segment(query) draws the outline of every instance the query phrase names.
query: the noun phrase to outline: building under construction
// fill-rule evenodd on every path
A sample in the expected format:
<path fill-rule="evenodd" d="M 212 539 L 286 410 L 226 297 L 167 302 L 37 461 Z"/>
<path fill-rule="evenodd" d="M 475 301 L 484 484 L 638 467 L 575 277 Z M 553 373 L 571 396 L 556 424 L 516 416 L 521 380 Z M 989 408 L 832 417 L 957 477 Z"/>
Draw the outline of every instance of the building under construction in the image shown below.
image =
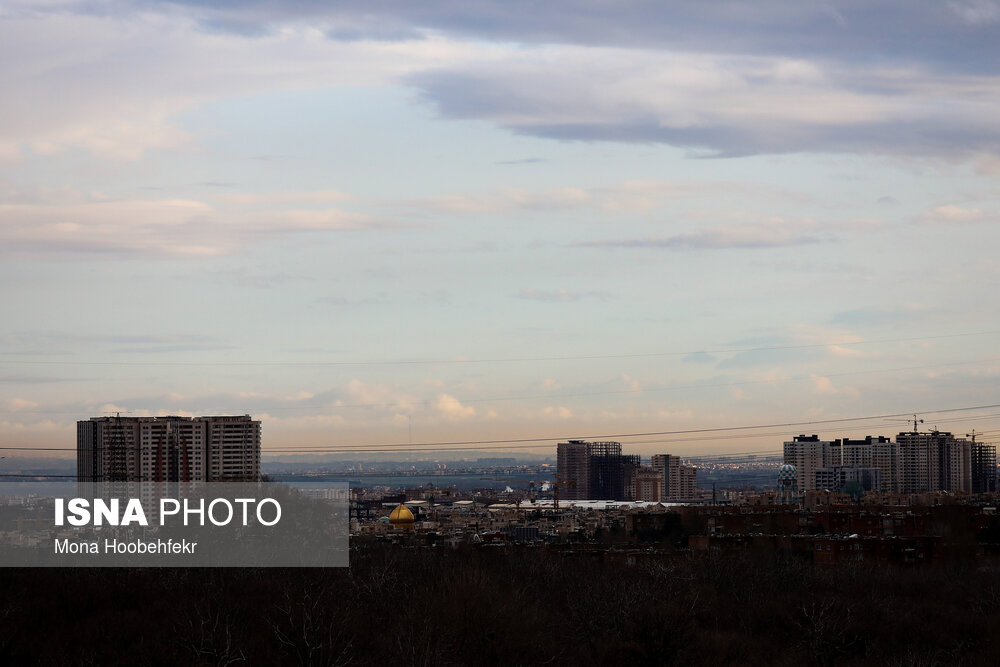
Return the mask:
<path fill-rule="evenodd" d="M 622 455 L 620 442 L 589 442 L 581 440 L 571 440 L 557 445 L 557 483 L 561 488 L 559 492 L 561 497 L 570 500 L 606 499 L 613 500 L 631 500 L 631 482 L 634 471 L 639 468 L 641 458 L 637 455 Z"/>
<path fill-rule="evenodd" d="M 997 475 L 996 446 L 992 444 L 977 442 L 973 436 L 971 447 L 971 457 L 972 493 L 991 493 L 998 490 Z"/>

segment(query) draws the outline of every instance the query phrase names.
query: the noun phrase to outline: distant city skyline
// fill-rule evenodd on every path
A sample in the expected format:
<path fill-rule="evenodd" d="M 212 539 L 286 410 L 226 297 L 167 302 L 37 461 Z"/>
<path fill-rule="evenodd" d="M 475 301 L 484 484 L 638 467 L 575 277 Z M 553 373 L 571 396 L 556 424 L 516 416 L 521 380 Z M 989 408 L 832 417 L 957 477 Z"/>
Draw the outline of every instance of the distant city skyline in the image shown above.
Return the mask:
<path fill-rule="evenodd" d="M 14 0 L 0 11 L 0 442 L 9 447 L 74 447 L 77 420 L 97 415 L 250 415 L 261 422 L 265 457 L 271 447 L 580 438 L 907 413 L 1000 404 L 1000 266 L 993 254 L 1000 237 L 1000 2 L 988 1 L 855 3 L 733 2 L 722 7 L 685 3 L 286 3 L 130 2 L 40 4 Z M 632 453 L 706 454 L 777 449 L 797 428 L 726 438 L 711 433 L 621 440 Z M 931 426 L 1000 433 L 1000 408 L 925 415 Z M 906 426 L 897 418 L 835 430 L 836 435 L 893 435 Z"/>

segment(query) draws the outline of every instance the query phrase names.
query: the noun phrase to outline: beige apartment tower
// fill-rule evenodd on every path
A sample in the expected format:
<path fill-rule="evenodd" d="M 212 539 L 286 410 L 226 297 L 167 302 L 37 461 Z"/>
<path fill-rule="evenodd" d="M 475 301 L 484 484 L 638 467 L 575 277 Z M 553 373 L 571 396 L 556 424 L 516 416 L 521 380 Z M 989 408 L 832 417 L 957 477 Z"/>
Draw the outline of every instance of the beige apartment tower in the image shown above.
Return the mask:
<path fill-rule="evenodd" d="M 652 468 L 657 471 L 660 479 L 660 487 L 659 500 L 665 500 L 690 499 L 696 496 L 696 482 L 697 472 L 695 467 L 682 464 L 679 456 L 666 454 L 652 456 Z"/>

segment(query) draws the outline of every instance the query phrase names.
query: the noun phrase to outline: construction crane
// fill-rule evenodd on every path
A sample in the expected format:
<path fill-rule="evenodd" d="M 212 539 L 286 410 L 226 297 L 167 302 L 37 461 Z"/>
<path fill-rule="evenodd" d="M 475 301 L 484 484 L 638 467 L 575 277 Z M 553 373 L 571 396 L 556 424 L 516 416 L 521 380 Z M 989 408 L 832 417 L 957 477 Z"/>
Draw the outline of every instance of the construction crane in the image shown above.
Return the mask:
<path fill-rule="evenodd" d="M 890 419 L 886 421 L 904 422 L 909 425 L 912 421 L 913 426 L 912 433 L 916 434 L 918 431 L 918 424 L 924 423 L 924 420 L 919 418 L 915 413 L 912 419 Z"/>

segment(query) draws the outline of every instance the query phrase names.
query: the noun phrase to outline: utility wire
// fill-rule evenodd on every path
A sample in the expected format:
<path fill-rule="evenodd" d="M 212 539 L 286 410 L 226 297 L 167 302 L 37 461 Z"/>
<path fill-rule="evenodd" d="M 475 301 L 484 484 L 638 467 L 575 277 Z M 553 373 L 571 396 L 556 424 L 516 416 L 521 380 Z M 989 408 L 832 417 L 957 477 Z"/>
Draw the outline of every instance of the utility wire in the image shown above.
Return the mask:
<path fill-rule="evenodd" d="M 376 452 L 381 450 L 364 448 L 382 448 L 386 451 L 428 451 L 421 448 L 436 447 L 455 447 L 493 449 L 498 445 L 516 448 L 542 447 L 546 443 L 570 439 L 591 440 L 604 440 L 643 437 L 721 433 L 730 434 L 740 431 L 835 424 L 905 417 L 915 413 L 911 411 L 866 416 L 765 424 L 659 431 L 572 436 L 548 437 L 455 441 L 438 441 L 418 443 L 377 443 L 353 445 L 335 445 L 268 448 L 261 453 L 329 453 Z M 943 414 L 1000 408 L 1000 404 L 985 405 L 933 410 L 916 410 L 916 414 L 929 415 Z M 76 448 L 54 448 L 0 447 L 0 450 L 76 451 Z M 767 434 L 752 434 L 760 438 Z"/>

